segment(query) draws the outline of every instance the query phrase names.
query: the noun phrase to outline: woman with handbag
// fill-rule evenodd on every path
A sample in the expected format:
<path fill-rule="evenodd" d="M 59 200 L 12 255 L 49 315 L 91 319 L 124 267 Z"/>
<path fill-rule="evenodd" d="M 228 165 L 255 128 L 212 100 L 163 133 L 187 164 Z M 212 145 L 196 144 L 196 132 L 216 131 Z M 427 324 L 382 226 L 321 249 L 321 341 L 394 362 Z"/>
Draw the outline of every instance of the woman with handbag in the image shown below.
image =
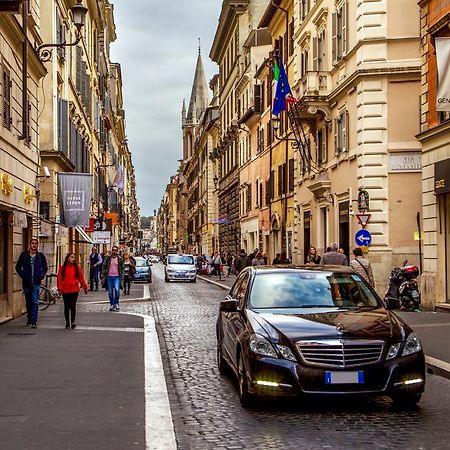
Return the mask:
<path fill-rule="evenodd" d="M 62 295 L 64 303 L 65 328 L 68 329 L 70 328 L 75 329 L 76 325 L 75 321 L 76 315 L 76 305 L 80 289 L 80 284 L 86 295 L 88 288 L 80 266 L 77 264 L 75 253 L 70 253 L 66 255 L 63 265 L 59 268 L 57 276 L 57 286 L 58 290 Z M 69 314 L 70 316 L 70 323 L 69 320 Z"/>

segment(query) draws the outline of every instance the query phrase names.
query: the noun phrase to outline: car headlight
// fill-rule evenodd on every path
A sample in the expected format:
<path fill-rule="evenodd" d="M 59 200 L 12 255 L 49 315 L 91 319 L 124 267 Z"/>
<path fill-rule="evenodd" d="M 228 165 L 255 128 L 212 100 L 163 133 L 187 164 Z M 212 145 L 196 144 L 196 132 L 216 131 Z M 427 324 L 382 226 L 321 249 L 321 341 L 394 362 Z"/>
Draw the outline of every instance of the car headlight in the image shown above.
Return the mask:
<path fill-rule="evenodd" d="M 420 351 L 422 348 L 421 343 L 417 335 L 413 332 L 407 337 L 405 345 L 402 354 L 402 356 L 406 356 Z"/>
<path fill-rule="evenodd" d="M 277 354 L 271 343 L 266 339 L 262 336 L 254 334 L 250 338 L 250 350 L 254 353 L 265 356 L 273 357 L 274 358 L 278 358 Z"/>
<path fill-rule="evenodd" d="M 173 273 L 175 271 L 172 269 L 167 269 L 168 274 L 169 273 Z"/>
<path fill-rule="evenodd" d="M 288 360 L 295 361 L 296 361 L 296 358 L 289 347 L 282 345 L 277 345 L 277 348 L 283 357 L 284 358 Z"/>
<path fill-rule="evenodd" d="M 398 353 L 401 346 L 401 343 L 395 343 L 397 344 L 392 344 L 389 349 L 386 359 L 388 360 L 396 357 Z"/>

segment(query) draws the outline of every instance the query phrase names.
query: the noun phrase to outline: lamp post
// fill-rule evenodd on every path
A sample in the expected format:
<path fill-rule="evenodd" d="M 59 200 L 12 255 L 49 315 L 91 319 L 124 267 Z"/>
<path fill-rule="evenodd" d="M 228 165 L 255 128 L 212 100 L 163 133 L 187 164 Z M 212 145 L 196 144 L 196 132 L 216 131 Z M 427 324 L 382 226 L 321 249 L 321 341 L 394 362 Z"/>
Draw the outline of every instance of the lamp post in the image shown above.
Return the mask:
<path fill-rule="evenodd" d="M 76 4 L 70 8 L 73 18 L 73 23 L 77 30 L 77 37 L 75 41 L 71 43 L 65 43 L 67 42 L 59 43 L 43 44 L 37 47 L 36 50 L 38 57 L 42 62 L 46 62 L 50 60 L 52 56 L 52 48 L 61 48 L 74 46 L 78 44 L 82 37 L 81 30 L 85 25 L 86 21 L 86 16 L 88 9 L 81 4 L 82 0 L 77 0 L 77 4 Z"/>

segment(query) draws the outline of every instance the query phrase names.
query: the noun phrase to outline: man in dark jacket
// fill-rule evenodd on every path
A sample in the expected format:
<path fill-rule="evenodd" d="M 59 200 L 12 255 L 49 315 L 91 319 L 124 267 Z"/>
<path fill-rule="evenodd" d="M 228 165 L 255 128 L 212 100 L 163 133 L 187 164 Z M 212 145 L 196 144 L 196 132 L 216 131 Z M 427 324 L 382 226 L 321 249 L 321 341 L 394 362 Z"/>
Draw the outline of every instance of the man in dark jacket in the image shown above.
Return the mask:
<path fill-rule="evenodd" d="M 334 242 L 334 243 L 330 244 L 330 250 L 323 254 L 321 262 L 322 265 L 348 265 L 348 260 L 345 254 L 338 252 L 338 248 L 339 248 L 338 244 Z"/>
<path fill-rule="evenodd" d="M 16 270 L 19 276 L 22 280 L 23 291 L 26 299 L 27 319 L 26 325 L 36 329 L 37 325 L 39 298 L 39 293 L 41 282 L 47 273 L 48 267 L 46 258 L 44 254 L 38 251 L 38 240 L 34 237 L 31 241 L 29 250 L 23 251 L 20 255 L 16 265 Z"/>
<path fill-rule="evenodd" d="M 235 270 L 237 275 L 244 269 L 248 266 L 251 265 L 251 262 L 249 263 L 247 254 L 246 253 L 244 249 L 241 249 L 239 255 L 235 258 L 234 263 Z"/>
<path fill-rule="evenodd" d="M 89 277 L 89 283 L 90 285 L 89 290 L 92 291 L 95 285 L 95 291 L 98 291 L 99 271 L 101 265 L 103 261 L 101 256 L 98 252 L 97 248 L 94 246 L 91 253 L 89 257 L 89 270 L 90 268 Z"/>

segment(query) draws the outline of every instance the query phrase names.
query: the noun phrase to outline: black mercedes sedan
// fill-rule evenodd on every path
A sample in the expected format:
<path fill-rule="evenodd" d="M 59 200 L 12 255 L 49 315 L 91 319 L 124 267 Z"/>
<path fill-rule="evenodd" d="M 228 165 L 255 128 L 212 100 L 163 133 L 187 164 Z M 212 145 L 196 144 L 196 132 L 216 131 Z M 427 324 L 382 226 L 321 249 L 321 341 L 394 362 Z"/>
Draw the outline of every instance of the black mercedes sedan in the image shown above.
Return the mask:
<path fill-rule="evenodd" d="M 249 406 L 256 397 L 297 396 L 310 394 L 331 395 L 387 395 L 400 405 L 411 406 L 419 402 L 425 386 L 425 360 L 420 340 L 414 331 L 390 309 L 395 305 L 386 305 L 360 276 L 345 266 L 257 266 L 247 268 L 241 272 L 226 298 L 221 302 L 217 325 L 217 358 L 219 373 L 224 374 L 229 366 L 238 378 L 239 394 L 242 406 Z"/>

